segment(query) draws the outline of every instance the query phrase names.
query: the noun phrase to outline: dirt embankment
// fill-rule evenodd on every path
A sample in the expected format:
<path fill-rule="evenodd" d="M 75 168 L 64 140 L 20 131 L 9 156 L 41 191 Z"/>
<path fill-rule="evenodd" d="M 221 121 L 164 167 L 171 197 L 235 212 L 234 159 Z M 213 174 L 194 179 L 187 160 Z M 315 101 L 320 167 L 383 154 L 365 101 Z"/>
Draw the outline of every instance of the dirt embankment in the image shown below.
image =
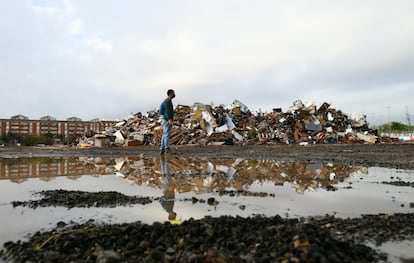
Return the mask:
<path fill-rule="evenodd" d="M 227 158 L 225 159 L 242 158 L 277 159 L 288 161 L 323 162 L 329 162 L 341 164 L 387 167 L 406 169 L 414 169 L 414 143 L 398 143 L 394 144 L 320 144 L 303 146 L 278 144 L 274 145 L 232 145 L 210 146 L 172 146 L 172 155 L 196 157 Z M 86 149 L 63 147 L 8 147 L 0 148 L 0 158 L 46 157 L 65 157 L 88 156 L 147 156 L 145 157 L 157 156 L 159 152 L 158 147 L 152 146 L 139 146 L 141 147 L 111 148 L 90 148 Z"/>

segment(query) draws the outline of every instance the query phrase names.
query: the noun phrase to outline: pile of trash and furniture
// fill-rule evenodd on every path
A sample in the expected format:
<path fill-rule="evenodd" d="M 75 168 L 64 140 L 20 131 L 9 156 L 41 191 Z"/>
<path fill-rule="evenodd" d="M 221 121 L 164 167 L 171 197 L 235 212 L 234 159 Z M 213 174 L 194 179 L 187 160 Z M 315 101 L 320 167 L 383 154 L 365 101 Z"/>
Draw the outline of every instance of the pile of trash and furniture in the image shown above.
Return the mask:
<path fill-rule="evenodd" d="M 378 131 L 369 128 L 364 115 L 353 117 L 331 107 L 329 103 L 323 103 L 318 109 L 313 102 L 304 103 L 300 100 L 295 101 L 285 113 L 278 107 L 268 113 L 260 112 L 253 114 L 246 105 L 235 99 L 229 109 L 223 105 L 215 106 L 197 103 L 192 106 L 178 105 L 174 108 L 175 116 L 174 125 L 170 143 L 174 145 L 188 145 L 192 144 L 205 145 L 234 144 L 269 144 L 276 143 L 305 145 L 309 144 L 332 143 L 366 143 L 389 142 L 390 138 L 383 138 L 378 135 Z M 145 115 L 137 113 L 128 117 L 107 129 L 104 133 L 95 135 L 95 146 L 122 146 L 159 145 L 162 134 L 162 128 L 160 122 L 161 117 L 158 110 L 150 110 Z"/>

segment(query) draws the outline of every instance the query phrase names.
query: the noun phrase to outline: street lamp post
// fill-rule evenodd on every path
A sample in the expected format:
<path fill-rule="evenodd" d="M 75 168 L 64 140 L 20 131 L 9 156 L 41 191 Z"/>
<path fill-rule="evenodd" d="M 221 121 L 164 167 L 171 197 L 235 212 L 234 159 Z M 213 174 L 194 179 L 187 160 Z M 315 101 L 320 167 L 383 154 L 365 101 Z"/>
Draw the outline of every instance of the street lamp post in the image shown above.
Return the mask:
<path fill-rule="evenodd" d="M 388 129 L 389 137 L 391 137 L 391 133 L 390 120 L 390 106 L 387 106 L 388 112 Z"/>

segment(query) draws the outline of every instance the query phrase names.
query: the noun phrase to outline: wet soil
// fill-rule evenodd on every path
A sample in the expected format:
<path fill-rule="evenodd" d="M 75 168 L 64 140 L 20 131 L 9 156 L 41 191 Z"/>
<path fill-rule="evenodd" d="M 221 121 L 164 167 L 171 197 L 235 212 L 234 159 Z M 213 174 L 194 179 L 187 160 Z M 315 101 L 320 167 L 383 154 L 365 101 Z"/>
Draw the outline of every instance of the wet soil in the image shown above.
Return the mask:
<path fill-rule="evenodd" d="M 382 144 L 319 144 L 303 146 L 297 145 L 274 144 L 272 145 L 231 145 L 209 146 L 189 145 L 172 147 L 172 154 L 185 157 L 209 157 L 229 159 L 241 158 L 264 159 L 275 159 L 289 161 L 320 162 L 329 162 L 350 165 L 357 165 L 407 169 L 414 169 L 414 143 L 406 143 Z M 154 146 L 140 146 L 138 147 L 82 148 L 56 147 L 8 147 L 0 148 L 0 158 L 41 157 L 64 157 L 87 156 L 156 156 L 160 153 L 158 147 Z"/>
<path fill-rule="evenodd" d="M 217 218 L 208 217 L 198 220 L 190 219 L 178 225 L 167 222 L 163 223 L 144 224 L 140 222 L 120 224 L 103 224 L 92 220 L 83 224 L 72 222 L 57 222 L 56 227 L 50 231 L 37 232 L 24 241 L 10 241 L 5 243 L 0 253 L 0 260 L 15 262 L 382 262 L 387 261 L 387 256 L 366 245 L 367 240 L 377 245 L 390 241 L 407 240 L 414 240 L 414 213 L 388 215 L 382 214 L 343 219 L 328 215 L 316 217 L 289 219 L 278 216 L 270 217 L 259 216 L 247 218 L 222 216 Z M 178 146 L 172 149 L 172 155 L 198 157 L 276 159 L 289 161 L 326 162 L 407 169 L 414 169 L 414 143 L 399 144 L 351 145 L 310 145 L 306 146 L 286 145 Z M 144 205 L 152 200 L 145 197 L 132 197 L 113 192 L 87 193 L 89 192 L 55 190 L 39 192 L 43 199 L 24 201 L 12 205 L 24 205 L 34 208 L 38 206 L 65 206 L 69 207 L 110 206 L 137 204 Z M 129 148 L 95 148 L 85 149 L 40 147 L 36 148 L 0 148 L 0 158 L 44 157 L 97 156 L 156 156 L 159 148 L 146 146 Z M 411 186 L 412 182 L 406 182 Z"/>
<path fill-rule="evenodd" d="M 315 217 L 304 219 L 284 219 L 279 216 L 269 217 L 236 218 L 223 216 L 218 218 L 207 217 L 201 220 L 189 220 L 179 225 L 155 223 L 149 226 L 140 222 L 108 225 L 96 223 L 92 220 L 82 225 L 75 224 L 68 227 L 64 222 L 58 222 L 56 228 L 47 232 L 36 232 L 28 242 L 6 242 L 4 256 L 17 262 L 373 262 L 386 260 L 384 256 L 367 246 L 360 244 L 362 240 L 372 240 L 378 244 L 384 240 L 397 239 L 413 235 L 413 216 L 409 214 L 396 214 L 391 216 L 381 215 L 365 216 L 357 220 L 347 220 L 335 218 L 331 216 Z M 392 225 L 392 230 L 383 235 L 378 229 L 385 229 Z"/>
<path fill-rule="evenodd" d="M 149 197 L 131 196 L 124 195 L 124 194 L 112 191 L 108 192 L 99 192 L 69 191 L 60 189 L 58 190 L 49 190 L 36 193 L 36 195 L 43 197 L 37 200 L 21 201 L 13 201 L 12 203 L 13 207 L 24 206 L 35 209 L 38 207 L 59 206 L 70 208 L 79 207 L 115 207 L 121 205 L 143 204 L 142 205 L 151 203 L 152 201 Z"/>

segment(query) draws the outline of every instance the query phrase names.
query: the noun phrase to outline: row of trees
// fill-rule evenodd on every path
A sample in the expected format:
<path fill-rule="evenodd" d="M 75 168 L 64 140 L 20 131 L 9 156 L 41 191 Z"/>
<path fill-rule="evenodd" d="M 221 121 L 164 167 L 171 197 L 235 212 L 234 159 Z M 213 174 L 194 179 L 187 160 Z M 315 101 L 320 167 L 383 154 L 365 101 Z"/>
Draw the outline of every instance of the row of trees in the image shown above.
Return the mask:
<path fill-rule="evenodd" d="M 380 133 L 392 133 L 396 134 L 409 133 L 413 133 L 414 131 L 414 126 L 411 125 L 411 126 L 398 122 L 391 122 L 390 124 L 386 123 L 388 124 L 379 125 L 378 127 L 373 127 L 380 131 Z"/>

